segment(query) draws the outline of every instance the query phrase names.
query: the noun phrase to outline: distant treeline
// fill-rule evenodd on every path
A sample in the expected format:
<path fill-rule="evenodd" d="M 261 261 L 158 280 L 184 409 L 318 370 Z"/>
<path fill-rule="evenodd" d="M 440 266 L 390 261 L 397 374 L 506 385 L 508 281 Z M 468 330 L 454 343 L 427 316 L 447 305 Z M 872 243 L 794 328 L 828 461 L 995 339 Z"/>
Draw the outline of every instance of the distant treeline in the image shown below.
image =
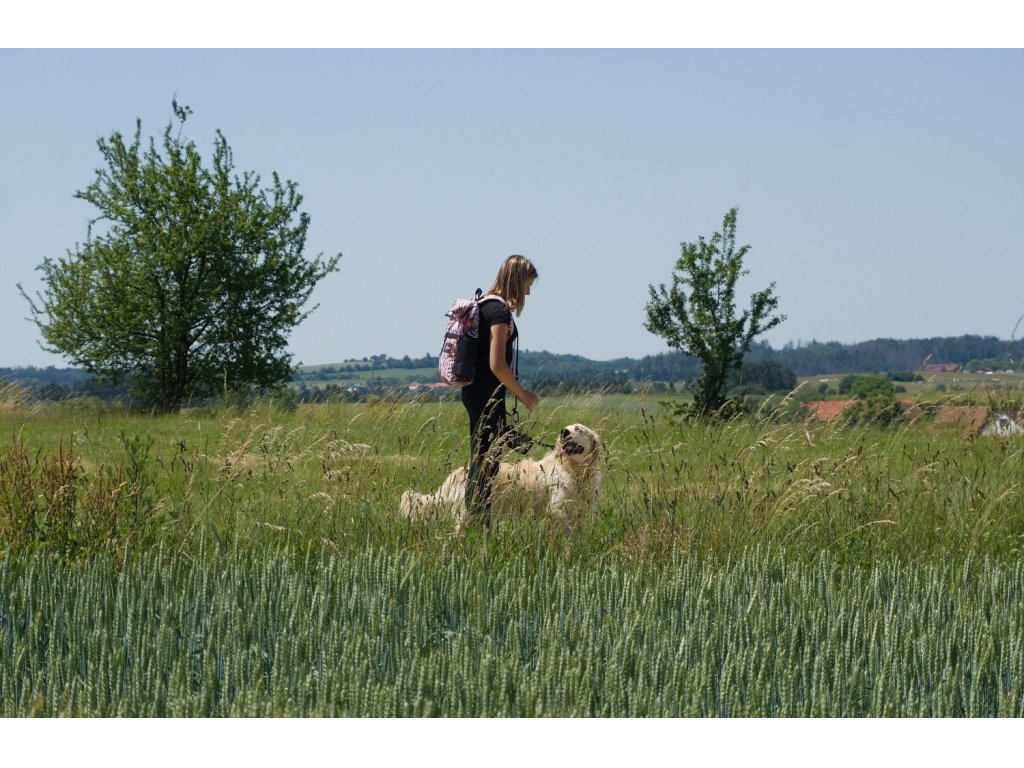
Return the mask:
<path fill-rule="evenodd" d="M 1019 369 L 1024 358 L 1024 340 L 1007 341 L 991 336 L 966 335 L 958 337 L 902 340 L 880 339 L 852 344 L 825 342 L 791 343 L 776 351 L 766 343 L 756 344 L 746 359 L 747 368 L 776 376 L 783 368 L 799 376 L 923 370 L 926 365 L 956 365 L 966 369 Z M 596 389 L 607 391 L 630 391 L 638 382 L 681 382 L 693 379 L 699 371 L 699 360 L 677 352 L 634 358 L 597 361 L 575 355 L 521 350 L 518 362 L 524 382 L 540 391 L 557 392 Z M 411 370 L 436 367 L 437 357 L 427 354 L 420 358 L 393 358 L 383 355 L 297 371 L 293 380 L 300 386 L 301 400 L 318 400 L 328 390 L 308 387 L 308 382 L 339 382 L 328 386 L 329 395 L 355 398 L 409 385 Z M 123 389 L 99 382 L 85 372 L 51 367 L 0 368 L 0 378 L 30 389 L 38 398 L 50 400 L 86 395 L 110 398 L 124 397 Z M 353 386 L 349 383 L 359 371 L 375 371 L 374 381 Z"/>
<path fill-rule="evenodd" d="M 812 341 L 808 343 L 789 344 L 777 351 L 766 343 L 755 344 L 745 360 L 746 365 L 757 363 L 774 363 L 800 376 L 893 371 L 921 371 L 927 365 L 953 364 L 969 369 L 991 368 L 996 369 L 1019 368 L 1024 357 L 1024 341 L 1004 341 L 992 336 L 965 335 L 958 337 L 904 340 L 880 339 L 853 344 Z M 625 358 L 599 362 L 576 356 L 524 351 L 520 357 L 522 370 L 532 378 L 541 381 L 616 381 L 624 378 L 633 381 L 686 381 L 697 376 L 700 364 L 697 359 L 677 352 L 670 352 L 638 359 Z"/>
<path fill-rule="evenodd" d="M 837 373 L 859 373 L 889 371 L 921 371 L 926 365 L 953 364 L 966 368 L 1020 369 L 1024 353 L 1024 340 L 1005 341 L 992 336 L 963 335 L 965 336 L 906 340 L 880 339 L 852 344 L 813 341 L 809 343 L 796 345 L 790 344 L 777 351 L 765 344 L 756 345 L 747 359 L 751 361 L 775 360 L 802 376 Z"/>
<path fill-rule="evenodd" d="M 92 396 L 107 400 L 128 400 L 127 388 L 108 382 L 102 382 L 89 373 L 71 368 L 57 368 L 53 366 L 42 368 L 29 366 L 16 368 L 0 367 L 0 382 L 8 382 L 19 385 L 37 399 L 47 401 L 56 401 L 86 396 Z"/>

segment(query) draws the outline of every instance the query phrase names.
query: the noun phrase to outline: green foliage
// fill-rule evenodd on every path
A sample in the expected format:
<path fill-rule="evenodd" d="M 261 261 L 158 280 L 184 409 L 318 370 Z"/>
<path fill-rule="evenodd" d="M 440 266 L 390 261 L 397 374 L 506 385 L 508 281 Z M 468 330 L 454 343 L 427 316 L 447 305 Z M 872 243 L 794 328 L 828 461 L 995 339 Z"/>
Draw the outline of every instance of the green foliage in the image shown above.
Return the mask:
<path fill-rule="evenodd" d="M 888 380 L 895 382 L 899 382 L 912 383 L 924 381 L 924 377 L 920 374 L 912 371 L 891 371 L 887 373 Z"/>
<path fill-rule="evenodd" d="M 324 261 L 320 255 L 310 261 L 302 258 L 310 217 L 298 210 L 303 199 L 293 181 L 282 182 L 274 172 L 272 185 L 261 190 L 259 176 L 249 172 L 237 175 L 231 150 L 224 136 L 217 130 L 211 162 L 206 167 L 194 143 L 179 136 L 191 110 L 171 102 L 179 126 L 166 125 L 160 152 L 153 137 L 144 147 L 140 120 L 130 143 L 118 132 L 97 141 L 105 166 L 97 171 L 95 181 L 75 196 L 98 209 L 85 242 L 59 259 L 47 257 L 40 266 L 45 289 L 33 300 L 21 289 L 49 351 L 57 352 L 90 373 L 128 382 L 138 397 L 160 410 L 175 410 L 188 401 L 228 390 L 273 387 L 291 379 L 291 355 L 286 352 L 287 334 L 313 310 L 302 310 L 316 283 L 336 269 L 340 254 Z"/>
<path fill-rule="evenodd" d="M 848 375 L 841 378 L 838 387 L 839 394 L 854 398 L 856 402 L 848 406 L 843 413 L 844 422 L 850 426 L 869 426 L 888 428 L 901 424 L 905 418 L 903 406 L 896 399 L 896 394 L 906 390 L 901 384 L 894 384 L 894 379 L 891 375 L 881 374 L 871 375 Z"/>
<path fill-rule="evenodd" d="M 865 426 L 888 427 L 900 424 L 904 418 L 904 412 L 900 403 L 895 400 L 892 394 L 875 393 L 860 398 L 845 409 L 843 413 L 844 419 L 849 426 Z"/>
<path fill-rule="evenodd" d="M 737 208 L 731 208 L 724 217 L 722 232 L 713 234 L 709 241 L 700 236 L 696 243 L 681 243 L 682 252 L 675 265 L 670 288 L 650 286 L 645 328 L 665 339 L 669 346 L 701 360 L 701 371 L 694 385 L 694 413 L 699 416 L 719 415 L 726 404 L 726 388 L 730 373 L 739 368 L 754 339 L 782 322 L 785 316 L 771 316 L 779 303 L 774 294 L 774 285 L 751 296 L 750 308 L 738 316 L 735 307 L 735 289 L 738 278 L 748 272 L 741 267 L 749 246 L 735 247 Z"/>
<path fill-rule="evenodd" d="M 150 476 L 150 453 L 153 443 L 152 438 L 121 433 L 119 437 L 127 458 L 123 461 L 100 465 L 91 472 L 86 471 L 72 439 L 62 439 L 53 453 L 30 452 L 23 440 L 16 436 L 8 450 L 0 456 L 0 539 L 10 545 L 31 549 L 37 547 L 67 556 L 125 550 L 129 544 L 137 545 L 151 542 L 163 520 L 157 509 L 158 500 Z"/>
<path fill-rule="evenodd" d="M 875 374 L 873 375 L 848 375 L 841 378 L 838 387 L 839 394 L 859 399 L 866 399 L 877 396 L 887 397 L 890 399 L 894 398 L 896 392 L 906 391 L 902 386 L 894 385 L 892 380 L 887 375 Z"/>

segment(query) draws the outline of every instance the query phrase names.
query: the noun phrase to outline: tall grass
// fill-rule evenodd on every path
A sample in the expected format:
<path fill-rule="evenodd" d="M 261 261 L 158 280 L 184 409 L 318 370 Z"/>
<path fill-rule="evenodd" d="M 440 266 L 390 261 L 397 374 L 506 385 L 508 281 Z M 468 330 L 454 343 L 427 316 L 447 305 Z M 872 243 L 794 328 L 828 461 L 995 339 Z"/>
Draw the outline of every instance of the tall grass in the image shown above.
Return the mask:
<path fill-rule="evenodd" d="M 404 489 L 432 490 L 467 457 L 466 419 L 458 403 L 388 403 L 192 410 L 173 416 L 144 417 L 114 410 L 3 410 L 0 419 L 11 435 L 0 456 L 0 716 L 57 716 L 1022 716 L 1024 655 L 1019 627 L 1024 593 L 1024 516 L 1020 480 L 1024 440 L 975 439 L 920 424 L 895 430 L 816 428 L 771 417 L 706 426 L 676 423 L 641 397 L 551 397 L 525 419 L 528 432 L 550 442 L 565 423 L 584 422 L 602 434 L 603 493 L 577 538 L 566 540 L 525 519 L 455 537 L 451 520 L 412 525 L 398 518 L 397 500 Z"/>
<path fill-rule="evenodd" d="M 457 403 L 380 403 L 373 405 L 343 404 L 300 407 L 296 412 L 261 406 L 248 411 L 192 411 L 162 418 L 103 413 L 92 417 L 0 414 L 0 424 L 11 424 L 11 442 L 0 450 L 0 536 L 6 542 L 74 554 L 123 551 L 156 544 L 189 553 L 203 536 L 211 536 L 224 549 L 325 546 L 335 551 L 360 551 L 367 545 L 428 551 L 458 548 L 494 554 L 539 546 L 529 521 L 501 526 L 495 536 L 453 541 L 451 521 L 409 526 L 398 518 L 397 503 L 403 489 L 433 490 L 468 454 L 463 412 Z M 564 548 L 566 558 L 585 558 L 615 553 L 635 562 L 658 561 L 677 552 L 713 556 L 768 546 L 811 561 L 822 552 L 865 564 L 884 557 L 908 562 L 986 556 L 1012 561 L 1024 547 L 1024 515 L 1019 468 L 1024 462 L 1024 439 L 970 439 L 935 426 L 911 426 L 896 430 L 817 428 L 765 418 L 714 425 L 678 424 L 643 400 L 590 396 L 548 400 L 525 421 L 529 432 L 550 442 L 564 424 L 581 421 L 600 431 L 604 445 L 602 495 L 579 537 L 568 546 L 557 540 L 543 544 Z"/>

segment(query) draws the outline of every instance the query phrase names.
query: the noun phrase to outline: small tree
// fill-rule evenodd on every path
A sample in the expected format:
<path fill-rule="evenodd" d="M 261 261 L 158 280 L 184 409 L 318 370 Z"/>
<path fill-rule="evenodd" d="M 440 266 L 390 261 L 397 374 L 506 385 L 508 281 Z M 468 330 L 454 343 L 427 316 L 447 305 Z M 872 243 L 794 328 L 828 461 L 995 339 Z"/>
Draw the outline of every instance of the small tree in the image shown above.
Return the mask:
<path fill-rule="evenodd" d="M 144 148 L 139 120 L 130 145 L 118 132 L 97 142 L 106 167 L 96 171 L 96 180 L 74 196 L 93 204 L 100 213 L 89 226 L 86 242 L 58 260 L 47 257 L 40 266 L 45 288 L 35 302 L 19 287 L 50 351 L 65 355 L 76 366 L 114 380 L 125 380 L 137 395 L 160 410 L 175 410 L 189 399 L 219 392 L 272 387 L 290 379 L 293 368 L 285 348 L 289 332 L 315 308 L 301 311 L 317 282 L 336 269 L 340 254 L 328 259 L 302 257 L 310 217 L 298 211 L 302 198 L 293 181 L 282 183 L 275 172 L 272 185 L 260 190 L 260 178 L 251 172 L 236 176 L 232 153 L 223 135 L 217 130 L 211 165 L 205 168 L 194 144 L 179 138 L 191 109 L 171 100 L 179 129 L 167 124 L 160 153 L 152 137 Z M 102 223 L 103 233 L 93 233 L 95 224 Z"/>
<path fill-rule="evenodd" d="M 862 426 L 891 427 L 901 425 L 905 420 L 905 414 L 902 406 L 895 398 L 891 391 L 889 394 L 875 392 L 865 397 L 860 398 L 843 410 L 843 419 L 848 426 Z"/>
<path fill-rule="evenodd" d="M 737 208 L 733 207 L 724 216 L 722 232 L 713 234 L 709 241 L 700 236 L 696 243 L 681 243 L 681 256 L 676 261 L 671 288 L 650 286 L 650 300 L 646 308 L 646 329 L 663 337 L 671 347 L 701 360 L 702 368 L 694 386 L 693 414 L 700 417 L 722 413 L 727 403 L 725 394 L 731 372 L 738 371 L 754 339 L 782 322 L 785 316 L 772 316 L 778 305 L 773 283 L 766 289 L 752 295 L 750 308 L 737 317 L 735 306 L 735 286 L 739 277 L 748 273 L 741 266 L 750 245 L 735 246 Z"/>

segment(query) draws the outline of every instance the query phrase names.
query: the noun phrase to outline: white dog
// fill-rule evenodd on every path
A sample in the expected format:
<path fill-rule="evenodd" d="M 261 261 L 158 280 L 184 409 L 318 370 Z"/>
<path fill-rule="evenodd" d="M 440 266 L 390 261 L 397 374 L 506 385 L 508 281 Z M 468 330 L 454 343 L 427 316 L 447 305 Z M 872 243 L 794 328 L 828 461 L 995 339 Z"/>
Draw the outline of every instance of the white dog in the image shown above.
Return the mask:
<path fill-rule="evenodd" d="M 987 436 L 999 436 L 997 437 L 1009 436 L 1024 433 L 1024 429 L 1009 413 L 1001 412 L 990 422 L 982 427 L 981 434 Z"/>
<path fill-rule="evenodd" d="M 568 533 L 574 529 L 582 513 L 596 501 L 601 481 L 599 463 L 601 444 L 596 432 L 581 424 L 572 424 L 562 429 L 555 448 L 538 461 L 524 460 L 514 463 L 501 463 L 494 484 L 492 496 L 494 512 L 515 512 L 524 508 L 538 518 L 549 518 L 559 523 Z M 467 522 L 465 499 L 467 469 L 463 467 L 453 471 L 434 494 L 422 494 L 409 490 L 402 494 L 400 508 L 402 516 L 411 520 L 431 520 L 446 516 L 455 517 L 458 533 Z"/>

